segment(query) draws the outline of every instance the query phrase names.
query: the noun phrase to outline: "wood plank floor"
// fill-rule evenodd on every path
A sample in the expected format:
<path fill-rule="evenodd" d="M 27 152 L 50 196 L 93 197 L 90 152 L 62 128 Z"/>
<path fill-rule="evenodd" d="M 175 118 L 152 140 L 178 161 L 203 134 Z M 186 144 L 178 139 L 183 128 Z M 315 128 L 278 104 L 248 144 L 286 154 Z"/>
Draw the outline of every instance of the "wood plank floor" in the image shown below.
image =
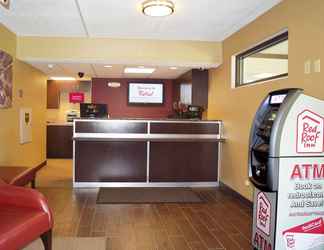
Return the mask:
<path fill-rule="evenodd" d="M 107 249 L 126 250 L 165 250 L 183 250 L 188 249 L 192 250 L 219 249 L 235 250 L 240 249 L 251 249 L 250 241 L 252 222 L 252 212 L 249 207 L 230 195 L 218 189 L 195 189 L 206 202 L 199 204 L 166 204 L 96 205 L 96 198 L 98 189 L 80 189 L 74 190 L 70 188 L 40 188 L 41 192 L 46 196 L 53 211 L 55 223 L 54 230 L 54 236 L 65 237 L 75 236 L 80 237 L 107 237 Z"/>

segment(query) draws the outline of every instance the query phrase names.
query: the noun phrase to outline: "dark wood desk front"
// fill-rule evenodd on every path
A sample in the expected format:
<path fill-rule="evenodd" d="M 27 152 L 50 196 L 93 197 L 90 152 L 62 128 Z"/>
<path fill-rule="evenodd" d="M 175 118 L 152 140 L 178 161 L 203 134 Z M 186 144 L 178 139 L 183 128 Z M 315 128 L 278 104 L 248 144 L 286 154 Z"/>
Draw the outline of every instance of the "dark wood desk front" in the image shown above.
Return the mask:
<path fill-rule="evenodd" d="M 222 125 L 221 121 L 194 121 L 172 120 L 75 120 L 74 125 L 74 187 L 128 186 L 215 186 L 218 182 L 220 144 L 223 140 L 221 136 Z"/>

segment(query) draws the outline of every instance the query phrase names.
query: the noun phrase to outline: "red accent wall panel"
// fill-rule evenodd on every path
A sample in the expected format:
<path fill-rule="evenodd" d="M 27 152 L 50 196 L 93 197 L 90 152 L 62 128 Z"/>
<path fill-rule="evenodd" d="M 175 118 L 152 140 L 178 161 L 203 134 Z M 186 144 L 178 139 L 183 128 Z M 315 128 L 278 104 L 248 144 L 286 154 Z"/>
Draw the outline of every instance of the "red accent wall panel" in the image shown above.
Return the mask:
<path fill-rule="evenodd" d="M 149 79 L 133 79 L 125 78 L 121 79 L 101 78 L 92 78 L 92 103 L 104 103 L 108 105 L 108 112 L 111 118 L 165 118 L 172 113 L 173 89 L 173 80 Z M 164 82 L 164 104 L 160 106 L 140 106 L 128 105 L 127 101 L 128 91 L 128 82 Z M 107 86 L 108 82 L 118 82 L 122 85 L 118 88 L 112 88 Z"/>

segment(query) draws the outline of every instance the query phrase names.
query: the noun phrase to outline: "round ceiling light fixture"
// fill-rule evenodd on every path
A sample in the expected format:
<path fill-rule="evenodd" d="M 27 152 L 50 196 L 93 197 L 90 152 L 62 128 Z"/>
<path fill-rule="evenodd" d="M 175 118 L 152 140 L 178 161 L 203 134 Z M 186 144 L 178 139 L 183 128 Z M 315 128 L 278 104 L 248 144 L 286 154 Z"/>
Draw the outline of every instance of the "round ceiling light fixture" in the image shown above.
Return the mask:
<path fill-rule="evenodd" d="M 168 16 L 174 13 L 174 3 L 168 0 L 149 0 L 142 3 L 142 10 L 145 15 L 155 17 L 159 17 Z"/>

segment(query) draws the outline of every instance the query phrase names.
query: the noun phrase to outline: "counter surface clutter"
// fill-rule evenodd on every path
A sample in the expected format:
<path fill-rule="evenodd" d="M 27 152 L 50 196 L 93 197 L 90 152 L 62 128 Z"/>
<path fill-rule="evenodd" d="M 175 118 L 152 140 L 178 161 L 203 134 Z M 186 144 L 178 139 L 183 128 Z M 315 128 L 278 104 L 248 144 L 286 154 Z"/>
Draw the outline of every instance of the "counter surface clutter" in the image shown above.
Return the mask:
<path fill-rule="evenodd" d="M 74 187 L 181 187 L 204 186 L 217 186 L 220 166 L 220 153 L 222 140 L 222 121 L 178 120 L 155 120 L 133 119 L 75 119 L 73 127 L 73 163 L 74 167 L 73 180 Z"/>

